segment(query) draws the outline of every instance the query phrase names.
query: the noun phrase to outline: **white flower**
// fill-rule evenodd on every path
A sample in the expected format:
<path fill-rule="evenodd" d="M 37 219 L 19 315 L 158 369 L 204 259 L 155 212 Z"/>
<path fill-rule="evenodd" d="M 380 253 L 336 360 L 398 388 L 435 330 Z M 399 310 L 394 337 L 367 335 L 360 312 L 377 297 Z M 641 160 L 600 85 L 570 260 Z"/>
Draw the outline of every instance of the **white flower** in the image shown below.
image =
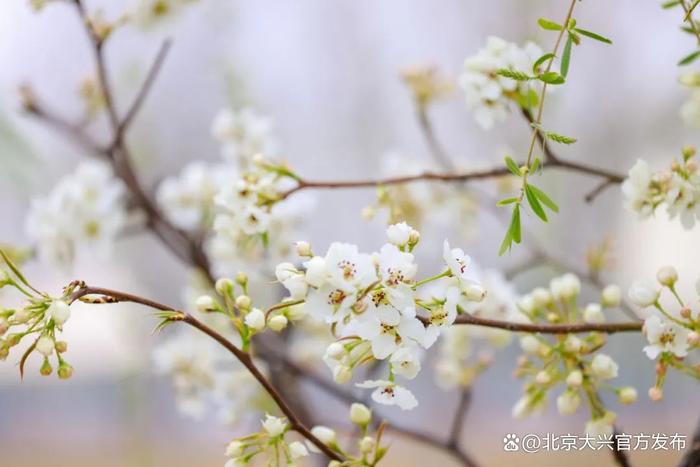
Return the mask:
<path fill-rule="evenodd" d="M 410 308 L 406 309 L 401 312 L 389 307 L 377 308 L 375 312 L 367 311 L 358 317 L 356 329 L 358 337 L 371 342 L 372 354 L 377 359 L 385 359 L 400 348 L 401 344 L 416 344 L 423 345 L 426 333 L 423 324 L 416 318 L 414 309 Z"/>
<path fill-rule="evenodd" d="M 581 402 L 580 397 L 576 391 L 568 390 L 557 397 L 556 401 L 558 410 L 561 415 L 570 415 L 576 412 Z"/>
<path fill-rule="evenodd" d="M 417 406 L 418 402 L 413 394 L 407 389 L 392 382 L 383 380 L 368 380 L 355 385 L 361 388 L 376 388 L 372 394 L 372 399 L 378 403 L 388 405 L 396 405 L 403 410 L 411 410 Z"/>
<path fill-rule="evenodd" d="M 110 251 L 115 240 L 133 220 L 127 213 L 126 191 L 122 182 L 114 177 L 110 166 L 105 162 L 91 159 L 81 163 L 73 173 L 60 179 L 56 185 L 46 197 L 33 199 L 26 219 L 26 228 L 29 239 L 34 242 L 42 259 L 61 266 L 68 266 L 72 261 L 78 248 L 83 246 L 103 256 Z"/>
<path fill-rule="evenodd" d="M 363 404 L 359 403 L 352 403 L 350 410 L 350 418 L 353 423 L 363 426 L 368 424 L 370 422 L 372 414 L 371 410 Z"/>
<path fill-rule="evenodd" d="M 320 426 L 315 426 L 311 429 L 311 433 L 317 438 L 324 444 L 328 445 L 336 442 L 337 438 L 335 431 L 327 427 L 318 425 Z"/>
<path fill-rule="evenodd" d="M 451 249 L 448 241 L 446 239 L 443 244 L 443 259 L 453 276 L 457 278 L 462 289 L 466 291 L 469 286 L 476 285 L 480 285 L 473 270 L 469 268 L 471 263 L 471 259 L 462 249 L 458 248 Z M 483 293 L 481 297 L 483 299 Z"/>
<path fill-rule="evenodd" d="M 644 308 L 654 305 L 658 300 L 660 292 L 656 286 L 648 282 L 635 282 L 630 288 L 628 294 L 631 301 L 636 305 Z"/>
<path fill-rule="evenodd" d="M 603 354 L 597 354 L 593 359 L 591 363 L 591 369 L 596 376 L 602 379 L 609 379 L 617 377 L 618 373 L 618 365 L 612 358 L 607 355 Z"/>
<path fill-rule="evenodd" d="M 43 355 L 47 357 L 51 356 L 54 352 L 55 346 L 54 340 L 47 336 L 41 336 L 36 342 L 35 347 L 36 351 Z"/>
<path fill-rule="evenodd" d="M 306 282 L 304 274 L 299 271 L 290 263 L 280 263 L 276 268 L 275 273 L 277 278 L 289 292 L 291 300 L 298 300 L 306 297 L 308 290 L 308 283 Z"/>
<path fill-rule="evenodd" d="M 408 347 L 402 347 L 393 353 L 390 359 L 391 366 L 393 373 L 404 377 L 408 379 L 413 379 L 419 372 L 421 368 L 420 360 L 416 348 Z"/>
<path fill-rule="evenodd" d="M 286 430 L 287 424 L 280 418 L 266 414 L 266 419 L 260 422 L 264 429 L 270 437 L 275 437 L 281 435 Z"/>
<path fill-rule="evenodd" d="M 591 303 L 586 306 L 583 313 L 583 317 L 585 322 L 590 323 L 601 323 L 605 322 L 605 316 L 603 312 L 600 304 L 595 303 Z"/>
<path fill-rule="evenodd" d="M 582 384 L 583 380 L 583 376 L 581 371 L 579 370 L 573 370 L 567 375 L 566 382 L 568 386 L 573 387 L 578 387 Z"/>
<path fill-rule="evenodd" d="M 292 459 L 298 459 L 304 457 L 308 455 L 308 450 L 304 444 L 298 441 L 295 441 L 289 444 L 289 452 Z"/>
<path fill-rule="evenodd" d="M 208 312 L 214 309 L 215 304 L 213 298 L 208 295 L 202 295 L 196 298 L 195 303 L 198 311 L 203 313 Z"/>
<path fill-rule="evenodd" d="M 585 426 L 585 432 L 590 436 L 598 438 L 599 437 L 609 436 L 613 434 L 614 430 L 614 426 L 613 425 L 617 414 L 607 411 L 604 416 L 597 419 L 591 419 Z"/>
<path fill-rule="evenodd" d="M 504 120 L 509 113 L 511 101 L 514 93 L 522 93 L 528 90 L 530 85 L 497 75 L 496 71 L 500 69 L 509 69 L 530 74 L 533 62 L 542 55 L 541 49 L 532 43 L 527 43 L 523 48 L 496 37 L 489 37 L 485 48 L 479 50 L 477 54 L 465 60 L 463 73 L 460 77 L 460 85 L 464 89 L 467 106 L 474 109 L 474 115 L 477 122 L 482 128 L 487 129 L 491 128 L 495 122 Z"/>
<path fill-rule="evenodd" d="M 244 448 L 244 444 L 239 440 L 235 440 L 228 444 L 225 455 L 233 458 L 241 456 L 243 452 Z"/>
<path fill-rule="evenodd" d="M 265 327 L 265 323 L 266 319 L 263 311 L 257 308 L 253 308 L 245 317 L 244 321 L 246 325 L 254 330 L 259 331 Z"/>
<path fill-rule="evenodd" d="M 613 308 L 619 306 L 621 302 L 621 290 L 617 285 L 611 284 L 604 288 L 601 294 L 601 305 L 608 308 Z"/>
<path fill-rule="evenodd" d="M 273 155 L 277 146 L 272 136 L 272 121 L 268 118 L 260 115 L 250 108 L 244 108 L 237 111 L 226 109 L 219 111 L 212 124 L 212 135 L 223 144 L 222 152 L 224 157 L 233 163 L 250 164 L 256 154 Z"/>
<path fill-rule="evenodd" d="M 676 269 L 672 266 L 667 266 L 660 268 L 657 272 L 657 279 L 660 284 L 669 287 L 673 286 L 678 279 L 678 274 Z"/>
<path fill-rule="evenodd" d="M 354 292 L 361 288 L 365 288 L 376 281 L 377 277 L 371 257 L 369 255 L 359 252 L 357 246 L 349 244 L 335 242 L 330 245 L 325 257 L 326 268 L 329 277 L 328 281 L 337 288 L 347 292 Z"/>
<path fill-rule="evenodd" d="M 305 279 L 309 285 L 319 288 L 326 280 L 327 276 L 326 263 L 324 257 L 315 256 L 308 261 L 304 262 L 305 270 Z"/>
<path fill-rule="evenodd" d="M 61 300 L 53 300 L 47 310 L 48 315 L 49 315 L 56 325 L 61 326 L 70 318 L 71 311 L 69 305 L 65 301 Z"/>
<path fill-rule="evenodd" d="M 642 219 L 648 217 L 653 213 L 654 207 L 653 195 L 650 188 L 652 180 L 652 175 L 651 170 L 647 162 L 639 158 L 634 166 L 629 170 L 628 177 L 622 184 L 622 191 L 625 197 L 625 204 L 628 209 L 639 214 Z"/>
<path fill-rule="evenodd" d="M 550 288 L 553 298 L 557 300 L 566 301 L 575 298 L 580 293 L 581 285 L 579 278 L 575 275 L 571 273 L 567 273 L 560 277 L 552 279 L 550 283 Z"/>
<path fill-rule="evenodd" d="M 409 225 L 404 222 L 391 225 L 386 229 L 386 234 L 389 242 L 394 245 L 400 247 L 405 246 L 409 241 L 410 235 L 413 230 Z"/>
<path fill-rule="evenodd" d="M 688 330 L 670 321 L 663 321 L 657 316 L 651 316 L 645 320 L 644 327 L 644 333 L 649 343 L 643 350 L 650 359 L 654 360 L 663 352 L 669 352 L 679 357 L 686 357 L 689 347 L 687 339 L 689 332 Z"/>

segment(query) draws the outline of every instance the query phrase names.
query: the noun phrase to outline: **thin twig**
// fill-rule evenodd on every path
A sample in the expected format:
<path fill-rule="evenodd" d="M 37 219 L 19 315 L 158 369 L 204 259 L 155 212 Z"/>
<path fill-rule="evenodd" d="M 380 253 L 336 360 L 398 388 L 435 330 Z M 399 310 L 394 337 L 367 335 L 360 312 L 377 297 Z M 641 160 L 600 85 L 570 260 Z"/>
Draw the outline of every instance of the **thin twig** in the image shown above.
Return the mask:
<path fill-rule="evenodd" d="M 696 428 L 692 438 L 686 452 L 680 462 L 678 467 L 696 467 L 700 466 L 700 420 L 699 420 Z"/>
<path fill-rule="evenodd" d="M 617 323 L 586 323 L 564 324 L 545 324 L 521 323 L 497 320 L 479 317 L 466 313 L 458 315 L 454 324 L 463 324 L 502 329 L 515 332 L 527 332 L 549 334 L 562 334 L 592 332 L 599 332 L 609 334 L 623 332 L 637 332 L 641 331 L 643 323 L 639 322 Z M 420 318 L 425 321 L 426 318 Z"/>
<path fill-rule="evenodd" d="M 343 460 L 340 456 L 321 441 L 302 423 L 285 399 L 260 371 L 255 365 L 250 355 L 237 347 L 222 335 L 188 313 L 180 312 L 172 321 L 180 321 L 197 329 L 210 337 L 224 347 L 239 360 L 272 398 L 289 421 L 290 427 L 316 446 L 327 456 L 331 459 L 339 461 Z M 73 292 L 68 301 L 70 303 L 90 295 L 109 297 L 115 302 L 130 302 L 140 304 L 160 311 L 177 311 L 176 309 L 167 305 L 140 296 L 105 288 L 84 286 Z"/>

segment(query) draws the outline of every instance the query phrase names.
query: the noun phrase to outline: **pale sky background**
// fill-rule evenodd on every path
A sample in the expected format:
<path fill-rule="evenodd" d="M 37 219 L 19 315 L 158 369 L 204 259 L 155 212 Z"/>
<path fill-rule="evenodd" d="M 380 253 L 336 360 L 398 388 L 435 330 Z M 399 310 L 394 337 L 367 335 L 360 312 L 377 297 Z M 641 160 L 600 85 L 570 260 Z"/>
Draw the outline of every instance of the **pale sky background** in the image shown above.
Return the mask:
<path fill-rule="evenodd" d="M 124 109 L 164 36 L 175 43 L 154 89 L 129 135 L 144 183 L 151 184 L 194 159 L 217 160 L 219 148 L 209 135 L 210 120 L 230 99 L 228 76 L 237 76 L 236 101 L 249 103 L 274 118 L 283 154 L 301 175 L 316 179 L 361 178 L 377 174 L 382 153 L 393 150 L 430 161 L 412 112 L 412 100 L 398 77 L 400 68 L 419 63 L 433 63 L 454 77 L 460 72 L 464 58 L 476 52 L 491 34 L 516 42 L 535 40 L 548 51 L 555 37 L 536 28 L 537 17 L 562 18 L 568 2 L 549 0 L 353 0 L 245 1 L 201 0 L 165 26 L 151 32 L 128 27 L 117 32 L 107 46 L 108 67 L 117 89 L 116 100 Z M 34 466 L 53 456 L 52 465 L 77 466 L 101 454 L 114 466 L 164 465 L 175 457 L 181 465 L 223 464 L 222 447 L 232 433 L 212 424 L 193 424 L 177 415 L 167 382 L 150 374 L 151 321 L 135 310 L 75 311 L 67 333 L 77 377 L 68 384 L 31 375 L 20 385 L 13 356 L 0 369 L 0 452 L 16 457 L 14 465 Z M 625 173 L 639 157 L 661 168 L 687 144 L 698 144 L 698 131 L 685 128 L 677 112 L 689 93 L 677 83 L 677 60 L 692 50 L 693 39 L 678 30 L 680 12 L 662 10 L 657 2 L 587 0 L 577 5 L 578 24 L 614 39 L 614 47 L 588 41 L 574 49 L 568 83 L 548 99 L 544 119 L 547 127 L 580 140 L 571 147 L 557 148 L 561 156 Z M 0 1 L 0 217 L 0 242 L 24 243 L 23 217 L 33 192 L 44 193 L 84 155 L 74 146 L 18 113 L 17 90 L 20 83 L 31 83 L 43 101 L 66 115 L 79 116 L 80 107 L 76 92 L 80 80 L 91 73 L 91 55 L 72 8 L 59 3 L 36 15 L 21 0 Z M 545 227 L 530 216 L 525 225 L 559 256 L 580 267 L 585 250 L 608 234 L 615 239 L 616 268 L 605 277 L 626 289 L 633 280 L 653 277 L 659 266 L 674 264 L 681 274 L 680 290 L 689 296 L 700 273 L 698 230 L 686 231 L 660 214 L 643 224 L 623 209 L 620 188 L 611 188 L 589 206 L 581 198 L 598 180 L 562 172 L 549 172 L 543 182 L 558 201 L 562 211 Z M 27 270 L 41 286 L 53 291 L 76 277 L 178 303 L 187 272 L 152 239 L 144 235 L 116 245 L 117 257 L 109 262 L 79 261 L 70 274 L 32 265 Z M 477 384 L 464 445 L 483 445 L 482 464 L 497 466 L 505 430 L 562 432 L 580 430 L 583 416 L 563 418 L 551 413 L 539 419 L 513 422 L 508 415 L 521 387 L 510 376 L 517 351 L 513 349 L 500 354 L 497 364 Z M 640 403 L 618 411 L 622 425 L 632 431 L 690 431 L 697 416 L 697 383 L 672 375 L 664 404 L 651 406 L 644 395 L 653 378 L 653 368 L 642 354 L 639 336 L 613 337 L 608 352 L 621 362 L 621 380 L 639 388 Z M 499 164 L 506 149 L 518 159 L 527 149 L 529 129 L 518 117 L 485 133 L 475 124 L 458 89 L 453 97 L 431 109 L 438 135 L 456 163 L 466 168 Z M 372 190 L 324 193 L 308 222 L 308 238 L 322 250 L 333 240 L 353 241 L 366 250 L 381 245 L 383 223 L 362 221 L 358 211 L 373 200 Z M 495 254 L 503 231 L 488 214 L 478 217 L 478 233 L 462 246 L 485 266 L 501 268 L 518 261 L 522 252 L 501 259 Z M 430 429 L 442 433 L 442 416 L 428 415 L 452 411 L 451 400 L 431 386 L 428 368 L 420 391 L 423 409 L 397 419 L 403 424 L 429 421 Z M 423 239 L 421 259 L 437 257 L 447 232 Z M 521 278 L 520 291 L 549 280 L 548 270 Z M 109 17 L 123 8 L 123 2 L 87 1 L 90 10 L 106 4 Z M 559 465 L 555 455 L 524 458 L 542 465 Z M 640 465 L 653 465 L 655 458 L 638 456 Z M 20 143 L 6 136 L 9 127 Z M 401 465 L 421 465 L 410 458 Z"/>

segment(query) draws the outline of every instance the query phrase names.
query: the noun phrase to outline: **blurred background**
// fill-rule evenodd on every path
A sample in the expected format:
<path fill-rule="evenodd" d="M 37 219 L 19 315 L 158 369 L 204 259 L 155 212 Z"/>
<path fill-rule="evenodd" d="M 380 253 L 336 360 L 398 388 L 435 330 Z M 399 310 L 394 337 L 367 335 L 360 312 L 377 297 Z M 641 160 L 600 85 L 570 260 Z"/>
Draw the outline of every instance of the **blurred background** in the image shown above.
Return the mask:
<path fill-rule="evenodd" d="M 432 164 L 415 118 L 411 95 L 400 79 L 400 69 L 417 64 L 433 64 L 456 78 L 466 57 L 475 53 L 491 34 L 518 43 L 533 39 L 548 51 L 554 38 L 536 27 L 537 17 L 562 18 L 567 7 L 564 1 L 396 0 L 300 0 L 296 2 L 200 0 L 160 27 L 144 30 L 130 26 L 120 29 L 107 45 L 108 66 L 121 110 L 131 98 L 163 38 L 173 38 L 173 47 L 154 89 L 129 134 L 140 176 L 149 188 L 193 159 L 216 160 L 220 149 L 210 135 L 210 123 L 220 108 L 248 103 L 273 118 L 282 154 L 299 173 L 311 179 L 366 178 L 379 173 L 382 154 L 391 151 Z M 152 371 L 153 318 L 136 307 L 117 305 L 107 308 L 76 307 L 66 333 L 75 376 L 66 382 L 40 377 L 33 368 L 21 383 L 12 355 L 0 368 L 0 464 L 4 466 L 164 466 L 222 465 L 224 445 L 249 427 L 227 428 L 208 418 L 194 423 L 176 412 L 170 383 Z M 698 144 L 697 133 L 684 127 L 678 113 L 689 92 L 677 84 L 677 60 L 692 48 L 692 39 L 679 31 L 680 12 L 662 10 L 656 2 L 589 0 L 578 5 L 578 24 L 614 39 L 611 48 L 589 41 L 574 50 L 568 84 L 548 98 L 544 119 L 557 132 L 578 137 L 578 144 L 558 150 L 561 156 L 625 173 L 639 157 L 660 169 L 687 144 Z M 60 2 L 35 15 L 24 0 L 4 0 L 0 8 L 0 241 L 24 246 L 24 216 L 34 193 L 44 193 L 85 154 L 72 144 L 21 113 L 17 89 L 29 82 L 43 101 L 66 116 L 80 116 L 79 84 L 92 73 L 92 56 L 74 10 Z M 690 295 L 700 272 L 697 231 L 687 231 L 661 213 L 643 224 L 623 208 L 619 187 L 611 188 L 590 205 L 582 197 L 599 181 L 575 174 L 550 171 L 540 181 L 558 201 L 562 212 L 545 225 L 530 217 L 524 220 L 529 233 L 562 259 L 583 269 L 586 251 L 608 236 L 613 240 L 615 262 L 604 278 L 626 289 L 633 280 L 652 278 L 659 267 L 671 263 L 680 270 L 680 292 Z M 177 305 L 189 272 L 148 233 L 121 240 L 109 262 L 81 256 L 69 272 L 29 263 L 25 271 L 41 288 L 56 292 L 69 280 L 78 277 L 93 283 L 144 294 Z M 560 417 L 552 407 L 542 417 L 513 421 L 510 409 L 522 391 L 511 375 L 519 349 L 514 345 L 498 353 L 495 364 L 477 381 L 462 443 L 483 465 L 501 465 L 514 459 L 502 450 L 504 433 L 579 433 L 586 416 Z M 691 433 L 699 415 L 697 383 L 671 373 L 662 403 L 652 405 L 645 396 L 654 379 L 653 366 L 641 353 L 642 337 L 623 334 L 610 339 L 607 352 L 620 363 L 620 381 L 639 388 L 639 403 L 616 409 L 620 426 L 629 433 Z M 487 132 L 479 128 L 466 108 L 458 88 L 451 97 L 430 109 L 437 133 L 456 165 L 467 168 L 491 166 L 500 162 L 506 150 L 518 160 L 526 154 L 530 130 L 517 116 Z M 354 242 L 367 251 L 383 243 L 383 220 L 363 221 L 360 210 L 374 201 L 374 190 L 324 192 L 306 222 L 308 239 L 322 251 L 333 240 Z M 500 258 L 496 255 L 504 228 L 490 213 L 480 211 L 475 218 L 453 220 L 470 231 L 468 238 L 441 226 L 421 240 L 419 264 L 437 268 L 443 238 L 449 236 L 483 265 L 501 270 L 526 258 L 522 248 Z M 438 389 L 428 369 L 416 386 L 421 405 L 411 413 L 385 412 L 401 426 L 415 426 L 440 436 L 445 435 L 459 394 Z M 451 465 L 452 459 L 419 444 L 394 437 L 388 465 Z M 530 454 L 517 457 L 520 465 L 606 465 L 612 462 L 608 453 L 585 451 L 574 454 Z M 632 452 L 634 465 L 672 465 L 680 456 L 678 452 Z M 518 277 L 516 285 L 521 293 L 548 282 L 554 271 L 540 267 Z M 344 414 L 345 407 L 309 389 L 313 408 L 321 414 Z M 106 18 L 124 10 L 123 2 L 87 1 L 88 9 L 104 8 Z"/>

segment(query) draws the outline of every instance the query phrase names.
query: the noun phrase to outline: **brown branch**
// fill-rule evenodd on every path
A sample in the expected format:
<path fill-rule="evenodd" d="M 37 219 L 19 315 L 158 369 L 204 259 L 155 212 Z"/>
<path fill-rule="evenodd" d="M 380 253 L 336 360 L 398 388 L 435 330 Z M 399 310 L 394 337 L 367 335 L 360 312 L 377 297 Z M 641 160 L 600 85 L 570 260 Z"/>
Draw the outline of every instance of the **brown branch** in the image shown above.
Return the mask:
<path fill-rule="evenodd" d="M 180 321 L 193 327 L 210 337 L 234 355 L 238 360 L 264 388 L 287 418 L 290 424 L 291 429 L 297 432 L 317 447 L 329 458 L 338 461 L 343 461 L 343 459 L 315 436 L 311 432 L 299 419 L 286 400 L 261 372 L 255 365 L 250 355 L 237 347 L 222 335 L 188 313 L 179 312 L 178 316 L 173 318 L 172 321 Z M 177 311 L 173 307 L 139 296 L 105 288 L 84 286 L 75 291 L 69 298 L 68 302 L 70 303 L 90 295 L 96 295 L 111 298 L 111 303 L 118 302 L 130 302 L 140 304 L 153 309 L 164 311 Z"/>
<path fill-rule="evenodd" d="M 696 428 L 692 438 L 686 452 L 680 462 L 678 467 L 695 467 L 700 466 L 700 419 Z"/>
<path fill-rule="evenodd" d="M 619 439 L 620 433 L 617 427 L 614 427 L 614 431 L 613 435 L 615 443 L 612 451 L 612 455 L 615 462 L 621 467 L 631 467 L 631 465 L 628 454 L 625 450 L 620 449 L 619 444 Z"/>
<path fill-rule="evenodd" d="M 479 317 L 467 313 L 463 313 L 456 317 L 454 324 L 463 324 L 472 325 L 502 329 L 515 332 L 527 332 L 549 334 L 562 334 L 592 332 L 598 332 L 611 334 L 621 332 L 637 332 L 641 331 L 643 323 L 639 322 L 619 323 L 586 323 L 564 324 L 545 324 L 521 323 L 497 320 Z M 424 318 L 421 318 L 424 323 L 428 321 Z"/>

